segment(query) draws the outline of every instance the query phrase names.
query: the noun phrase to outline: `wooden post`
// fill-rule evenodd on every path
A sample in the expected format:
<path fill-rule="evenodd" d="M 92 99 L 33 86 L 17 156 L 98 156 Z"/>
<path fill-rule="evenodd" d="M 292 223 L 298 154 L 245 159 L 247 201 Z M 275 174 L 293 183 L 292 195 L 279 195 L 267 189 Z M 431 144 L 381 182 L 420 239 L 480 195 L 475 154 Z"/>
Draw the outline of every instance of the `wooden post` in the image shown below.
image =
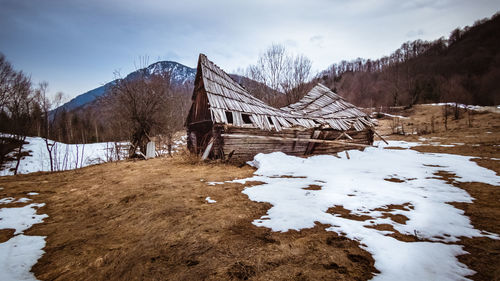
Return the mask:
<path fill-rule="evenodd" d="M 209 142 L 203 154 L 201 159 L 204 160 L 206 160 L 207 159 L 212 148 L 214 142 L 214 138 L 212 137 Z"/>
<path fill-rule="evenodd" d="M 304 155 L 308 155 L 312 153 L 316 144 L 312 142 L 310 143 L 309 143 L 304 154 Z M 318 139 L 320 135 L 321 131 L 319 130 L 314 130 L 311 137 L 313 139 Z"/>
<path fill-rule="evenodd" d="M 154 158 L 155 156 L 155 142 L 153 141 L 151 141 L 147 143 L 146 152 L 145 158 L 147 159 Z"/>
<path fill-rule="evenodd" d="M 374 130 L 373 131 L 382 141 L 388 145 L 388 142 L 380 135 Z"/>

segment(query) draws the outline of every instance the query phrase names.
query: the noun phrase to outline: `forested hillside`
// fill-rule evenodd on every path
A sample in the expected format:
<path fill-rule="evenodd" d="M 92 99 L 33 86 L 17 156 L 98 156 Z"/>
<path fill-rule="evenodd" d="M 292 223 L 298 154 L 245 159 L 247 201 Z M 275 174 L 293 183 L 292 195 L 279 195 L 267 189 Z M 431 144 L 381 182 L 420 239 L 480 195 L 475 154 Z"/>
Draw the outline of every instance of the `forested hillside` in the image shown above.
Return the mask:
<path fill-rule="evenodd" d="M 388 56 L 375 60 L 367 60 L 359 58 L 353 61 L 342 61 L 333 65 L 328 69 L 320 73 L 315 80 L 323 83 L 354 103 L 361 106 L 398 105 L 408 106 L 418 103 L 441 102 L 458 102 L 467 104 L 490 105 L 500 103 L 500 82 L 500 47 L 500 16 L 497 12 L 492 18 L 476 21 L 472 27 L 458 28 L 452 31 L 449 38 L 440 38 L 432 42 L 419 40 L 404 43 L 401 47 Z"/>

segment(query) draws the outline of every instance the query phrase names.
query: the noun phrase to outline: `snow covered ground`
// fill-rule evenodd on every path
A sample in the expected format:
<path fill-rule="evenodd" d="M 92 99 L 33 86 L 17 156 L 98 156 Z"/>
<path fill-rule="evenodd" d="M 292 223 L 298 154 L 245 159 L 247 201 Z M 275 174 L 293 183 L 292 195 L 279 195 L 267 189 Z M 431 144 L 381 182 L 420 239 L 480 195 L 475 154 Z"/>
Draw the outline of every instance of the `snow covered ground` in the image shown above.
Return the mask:
<path fill-rule="evenodd" d="M 251 164 L 258 168 L 254 177 L 232 181 L 244 184 L 249 181 L 259 181 L 263 184 L 245 188 L 243 192 L 253 201 L 270 203 L 273 207 L 265 215 L 253 222 L 256 226 L 267 227 L 275 231 L 297 230 L 314 227 L 316 222 L 331 225 L 325 230 L 334 232 L 360 242 L 361 247 L 370 252 L 375 260 L 375 266 L 380 272 L 372 280 L 465 280 L 474 272 L 458 261 L 457 256 L 466 253 L 461 245 L 455 244 L 462 237 L 487 237 L 499 240 L 499 235 L 475 229 L 462 211 L 448 202 L 461 202 L 472 203 L 473 199 L 467 192 L 448 183 L 436 174 L 439 170 L 455 174 L 453 182 L 479 182 L 500 186 L 500 178 L 492 171 L 479 166 L 467 156 L 433 153 L 422 153 L 409 149 L 420 144 L 391 140 L 387 146 L 379 142 L 378 147 L 367 148 L 364 152 L 355 150 L 349 151 L 350 159 L 346 158 L 344 153 L 339 153 L 340 157 L 321 155 L 305 159 L 286 155 L 280 152 L 256 155 Z M 367 220 L 351 220 L 334 213 L 328 213 L 327 209 L 340 205 L 355 215 L 372 217 Z M 395 231 L 418 238 L 417 242 L 404 242 L 390 236 Z M 404 215 L 408 220 L 404 223 L 399 223 L 391 219 L 388 215 Z M 381 224 L 390 225 L 394 230 L 378 230 L 372 227 Z M 320 185 L 321 190 L 305 190 L 311 185 Z M 405 150 L 387 149 L 383 147 L 399 147 Z"/>
<path fill-rule="evenodd" d="M 181 152 L 186 146 L 187 142 L 187 137 L 186 135 L 182 135 L 179 139 L 175 140 L 173 140 L 172 148 L 172 152 L 173 154 Z M 166 144 L 162 144 L 157 152 L 157 156 L 167 156 L 168 154 L 168 147 Z"/>
<path fill-rule="evenodd" d="M 54 159 L 54 171 L 68 170 L 85 167 L 90 165 L 97 164 L 124 159 L 128 156 L 127 146 L 127 142 L 121 142 L 116 144 L 113 142 L 109 142 L 86 144 L 67 144 L 58 142 L 50 141 L 54 146 L 52 154 Z M 42 171 L 50 171 L 50 160 L 44 139 L 37 137 L 27 137 L 25 141 L 29 143 L 24 145 L 23 151 L 28 151 L 30 155 L 22 158 L 18 172 L 18 174 L 24 174 Z M 172 149 L 172 153 L 177 153 L 183 150 L 186 145 L 187 136 L 181 136 L 181 138 L 173 142 Z M 0 176 L 13 175 L 11 168 L 15 168 L 16 162 L 14 161 L 7 164 L 5 169 L 0 170 Z M 168 155 L 168 149 L 166 146 L 157 151 L 157 156 L 164 156 Z"/>
<path fill-rule="evenodd" d="M 494 106 L 485 106 L 473 105 L 457 104 L 453 102 L 450 102 L 446 103 L 434 103 L 428 104 L 426 105 L 437 106 L 443 106 L 447 105 L 451 107 L 453 107 L 457 106 L 462 109 L 467 109 L 475 111 L 487 111 L 496 113 L 500 113 L 500 105 Z"/>
<path fill-rule="evenodd" d="M 408 117 L 407 117 L 399 115 L 395 115 L 387 113 L 381 112 L 373 112 L 371 115 L 371 117 L 374 117 L 378 115 L 379 114 L 389 117 L 395 118 L 408 119 L 410 118 Z"/>
<path fill-rule="evenodd" d="M 4 243 L 0 243 L 0 280 L 37 280 L 30 271 L 32 267 L 43 254 L 43 247 L 45 247 L 45 236 L 32 236 L 24 235 L 23 232 L 28 229 L 34 224 L 40 223 L 48 216 L 44 214 L 40 215 L 36 214 L 37 208 L 44 207 L 43 203 L 33 203 L 22 207 L 4 208 L 0 208 L 0 229 L 15 229 L 14 236 Z M 10 197 L 0 199 L 5 204 L 12 202 L 25 202 L 32 200 L 28 198 L 21 198 L 17 200 Z"/>
<path fill-rule="evenodd" d="M 69 170 L 106 162 L 113 160 L 123 159 L 126 155 L 126 151 L 121 151 L 117 156 L 115 143 L 111 142 L 105 143 L 79 144 L 67 144 L 51 141 L 49 142 L 54 145 L 53 151 L 54 165 L 54 170 L 60 171 L 63 170 Z M 24 174 L 41 171 L 50 171 L 50 160 L 44 139 L 36 137 L 27 137 L 25 141 L 29 143 L 24 145 L 23 151 L 29 151 L 30 156 L 26 156 L 22 158 L 18 171 L 19 174 Z M 6 164 L 7 168 L 0 170 L 0 176 L 11 175 L 14 173 L 9 169 L 15 167 L 16 163 L 14 161 Z M 119 143 L 122 145 L 125 143 Z"/>

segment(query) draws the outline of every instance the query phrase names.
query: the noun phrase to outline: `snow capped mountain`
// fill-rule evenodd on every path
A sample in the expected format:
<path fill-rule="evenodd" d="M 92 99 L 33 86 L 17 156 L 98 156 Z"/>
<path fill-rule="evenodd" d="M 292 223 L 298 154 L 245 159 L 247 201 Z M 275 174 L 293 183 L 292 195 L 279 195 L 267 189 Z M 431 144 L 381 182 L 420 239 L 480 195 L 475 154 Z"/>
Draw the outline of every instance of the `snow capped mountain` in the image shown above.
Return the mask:
<path fill-rule="evenodd" d="M 161 61 L 150 65 L 146 68 L 140 69 L 129 74 L 125 79 L 133 79 L 140 75 L 145 75 L 146 77 L 155 74 L 159 74 L 169 72 L 171 73 L 171 82 L 175 84 L 180 85 L 188 83 L 193 83 L 195 78 L 196 72 L 196 68 L 191 68 L 173 61 Z"/>
<path fill-rule="evenodd" d="M 194 81 L 197 69 L 188 67 L 179 63 L 172 61 L 161 61 L 152 64 L 145 68 L 137 70 L 127 75 L 124 79 L 133 79 L 137 77 L 141 74 L 149 75 L 167 72 L 171 72 L 171 82 L 174 84 L 181 85 L 188 84 L 192 85 Z M 60 107 L 68 111 L 87 105 L 106 93 L 112 86 L 116 80 L 114 80 L 104 85 L 77 96 Z"/>
<path fill-rule="evenodd" d="M 171 78 L 174 83 L 180 84 L 193 83 L 196 73 L 196 69 L 188 67 L 178 63 L 170 61 L 161 61 L 163 62 L 158 62 L 147 67 L 146 70 L 148 71 L 149 75 L 154 74 L 168 72 L 172 74 Z"/>

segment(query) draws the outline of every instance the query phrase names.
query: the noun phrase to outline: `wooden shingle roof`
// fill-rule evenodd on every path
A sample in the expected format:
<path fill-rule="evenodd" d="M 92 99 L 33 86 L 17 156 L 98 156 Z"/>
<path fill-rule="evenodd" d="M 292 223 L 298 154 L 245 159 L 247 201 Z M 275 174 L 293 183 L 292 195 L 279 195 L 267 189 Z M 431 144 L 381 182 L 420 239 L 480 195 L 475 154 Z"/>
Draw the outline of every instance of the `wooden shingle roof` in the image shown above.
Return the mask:
<path fill-rule="evenodd" d="M 321 124 L 327 124 L 332 128 L 338 130 L 349 130 L 351 127 L 358 131 L 364 130 L 367 127 L 373 127 L 373 123 L 370 117 L 352 104 L 346 101 L 340 96 L 331 91 L 328 87 L 327 87 L 319 83 L 298 102 L 282 108 L 281 109 L 288 112 L 305 116 L 315 119 L 315 121 Z"/>
<path fill-rule="evenodd" d="M 200 54 L 198 64 L 198 72 L 195 84 L 202 82 L 207 96 L 212 122 L 228 124 L 228 113 L 232 118 L 232 124 L 240 127 L 245 125 L 243 114 L 248 115 L 253 126 L 266 130 L 274 130 L 279 131 L 283 128 L 298 127 L 310 128 L 324 126 L 328 126 L 334 129 L 344 131 L 353 128 L 359 131 L 373 126 L 371 119 L 364 113 L 322 84 L 316 86 L 298 102 L 279 109 L 271 106 L 253 96 L 242 86 L 236 82 L 225 72 L 207 58 L 204 54 Z"/>
<path fill-rule="evenodd" d="M 212 120 L 217 123 L 223 123 L 228 124 L 226 112 L 231 112 L 234 126 L 241 126 L 244 124 L 242 114 L 247 114 L 253 125 L 261 129 L 270 130 L 274 129 L 280 131 L 282 127 L 302 126 L 308 128 L 320 126 L 312 118 L 272 107 L 260 100 L 249 94 L 247 90 L 233 80 L 231 77 L 212 62 L 204 55 L 200 53 L 198 71 L 202 71 L 201 75 L 209 103 Z"/>

